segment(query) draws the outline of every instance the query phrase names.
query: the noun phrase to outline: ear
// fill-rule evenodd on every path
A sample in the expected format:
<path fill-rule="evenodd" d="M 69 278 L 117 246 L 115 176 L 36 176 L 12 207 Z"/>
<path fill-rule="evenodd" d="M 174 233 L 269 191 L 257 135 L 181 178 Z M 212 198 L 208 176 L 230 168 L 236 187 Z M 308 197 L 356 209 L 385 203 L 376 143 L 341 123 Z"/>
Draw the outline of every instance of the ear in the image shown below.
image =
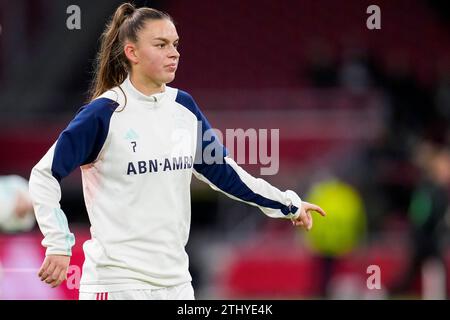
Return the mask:
<path fill-rule="evenodd" d="M 136 50 L 136 46 L 132 43 L 128 42 L 124 45 L 124 51 L 127 58 L 132 64 L 137 64 L 139 59 L 138 59 Z"/>

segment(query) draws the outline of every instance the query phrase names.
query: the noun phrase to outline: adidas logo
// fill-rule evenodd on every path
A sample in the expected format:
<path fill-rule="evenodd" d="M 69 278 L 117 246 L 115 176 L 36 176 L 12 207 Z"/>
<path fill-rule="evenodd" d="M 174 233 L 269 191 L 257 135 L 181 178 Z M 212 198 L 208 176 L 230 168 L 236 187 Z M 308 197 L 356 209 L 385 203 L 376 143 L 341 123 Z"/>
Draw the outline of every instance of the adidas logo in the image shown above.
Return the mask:
<path fill-rule="evenodd" d="M 126 134 L 124 138 L 125 139 L 130 140 L 134 140 L 139 139 L 139 137 L 137 133 L 132 129 L 129 129 Z"/>

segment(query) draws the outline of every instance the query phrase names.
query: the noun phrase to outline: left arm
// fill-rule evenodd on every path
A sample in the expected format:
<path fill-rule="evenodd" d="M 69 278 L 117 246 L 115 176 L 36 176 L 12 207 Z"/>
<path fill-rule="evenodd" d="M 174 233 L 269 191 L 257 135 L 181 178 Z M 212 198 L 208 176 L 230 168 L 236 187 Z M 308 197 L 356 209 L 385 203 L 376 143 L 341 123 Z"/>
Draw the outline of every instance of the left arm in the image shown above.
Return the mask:
<path fill-rule="evenodd" d="M 300 209 L 302 206 L 302 200 L 294 191 L 288 190 L 284 192 L 273 186 L 263 179 L 253 177 L 237 164 L 233 159 L 226 155 L 221 163 L 208 164 L 202 163 L 194 165 L 194 175 L 200 180 L 209 184 L 211 188 L 224 194 L 233 199 L 244 202 L 257 207 L 266 215 L 273 218 L 280 218 L 297 219 L 300 214 Z"/>
<path fill-rule="evenodd" d="M 292 219 L 294 226 L 302 226 L 309 230 L 312 226 L 312 221 L 309 210 L 317 211 L 323 215 L 326 215 L 321 208 L 303 201 L 300 198 L 294 191 L 290 190 L 282 191 L 260 178 L 255 178 L 238 165 L 229 155 L 227 150 L 221 143 L 211 127 L 208 121 L 199 108 L 191 96 L 185 92 L 181 92 L 177 98 L 178 102 L 183 105 L 196 115 L 198 122 L 202 127 L 198 132 L 202 134 L 201 141 L 197 146 L 196 157 L 194 167 L 194 175 L 200 180 L 209 184 L 212 189 L 219 191 L 225 194 L 230 198 L 244 202 L 257 207 L 265 214 L 270 217 Z M 209 150 L 214 150 L 214 159 L 204 159 L 205 148 Z M 206 130 L 211 139 L 208 141 L 203 140 Z"/>

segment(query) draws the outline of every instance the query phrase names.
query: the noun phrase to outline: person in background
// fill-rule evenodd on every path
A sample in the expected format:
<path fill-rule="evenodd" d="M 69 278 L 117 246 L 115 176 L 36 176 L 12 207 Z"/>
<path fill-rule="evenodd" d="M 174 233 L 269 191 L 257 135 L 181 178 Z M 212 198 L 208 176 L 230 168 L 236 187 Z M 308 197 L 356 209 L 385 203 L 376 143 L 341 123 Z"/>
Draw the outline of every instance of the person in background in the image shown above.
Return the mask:
<path fill-rule="evenodd" d="M 0 176 L 0 233 L 15 234 L 21 232 L 26 232 L 32 230 L 36 223 L 32 204 L 28 189 L 28 181 L 23 177 L 16 175 L 8 175 L 6 176 Z M 4 274 L 2 270 L 2 263 L 0 259 L 0 281 L 4 278 Z M 2 293 L 0 289 L 0 297 Z"/>
<path fill-rule="evenodd" d="M 365 206 L 362 196 L 357 188 L 331 173 L 329 176 L 325 176 L 313 184 L 307 194 L 307 200 L 320 206 L 324 210 L 329 213 L 328 223 L 323 223 L 323 220 L 318 220 L 315 224 L 315 228 L 305 235 L 307 245 L 317 260 L 321 268 L 321 276 L 319 284 L 319 293 L 321 297 L 328 299 L 335 299 L 337 295 L 332 285 L 334 280 L 337 279 L 335 267 L 339 260 L 349 255 L 361 245 L 365 238 L 367 226 Z M 359 292 L 353 292 L 354 296 L 344 297 L 340 294 L 341 298 L 358 298 Z"/>
<path fill-rule="evenodd" d="M 422 280 L 422 289 L 425 290 L 427 277 L 424 267 L 429 265 L 430 261 L 434 265 L 440 265 L 443 280 L 439 281 L 445 286 L 445 268 L 442 244 L 445 216 L 449 208 L 449 199 L 448 199 L 450 180 L 450 150 L 448 146 L 438 144 L 428 141 L 424 141 L 419 143 L 414 153 L 413 159 L 416 164 L 422 171 L 422 176 L 413 192 L 408 213 L 411 225 L 413 252 L 408 266 L 399 281 L 392 286 L 391 293 L 393 296 L 407 293 L 411 286 L 416 276 L 422 271 L 424 276 Z M 436 286 L 435 290 L 443 292 L 440 298 L 445 298 L 445 288 L 439 290 Z M 436 271 L 433 276 L 438 276 Z"/>
<path fill-rule="evenodd" d="M 34 227 L 36 223 L 31 200 L 28 190 L 28 181 L 23 177 L 16 175 L 8 175 L 6 176 L 0 176 L 0 232 L 11 233 L 31 231 L 30 230 Z"/>

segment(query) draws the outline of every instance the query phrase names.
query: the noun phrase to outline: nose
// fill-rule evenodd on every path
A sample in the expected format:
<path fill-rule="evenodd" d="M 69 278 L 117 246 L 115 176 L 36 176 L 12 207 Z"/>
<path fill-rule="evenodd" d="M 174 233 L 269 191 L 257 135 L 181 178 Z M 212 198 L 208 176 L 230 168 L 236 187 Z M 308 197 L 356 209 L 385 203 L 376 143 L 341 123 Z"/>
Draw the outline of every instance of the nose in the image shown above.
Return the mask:
<path fill-rule="evenodd" d="M 171 48 L 169 55 L 170 58 L 174 58 L 178 59 L 180 56 L 180 54 L 175 46 L 172 45 Z"/>

